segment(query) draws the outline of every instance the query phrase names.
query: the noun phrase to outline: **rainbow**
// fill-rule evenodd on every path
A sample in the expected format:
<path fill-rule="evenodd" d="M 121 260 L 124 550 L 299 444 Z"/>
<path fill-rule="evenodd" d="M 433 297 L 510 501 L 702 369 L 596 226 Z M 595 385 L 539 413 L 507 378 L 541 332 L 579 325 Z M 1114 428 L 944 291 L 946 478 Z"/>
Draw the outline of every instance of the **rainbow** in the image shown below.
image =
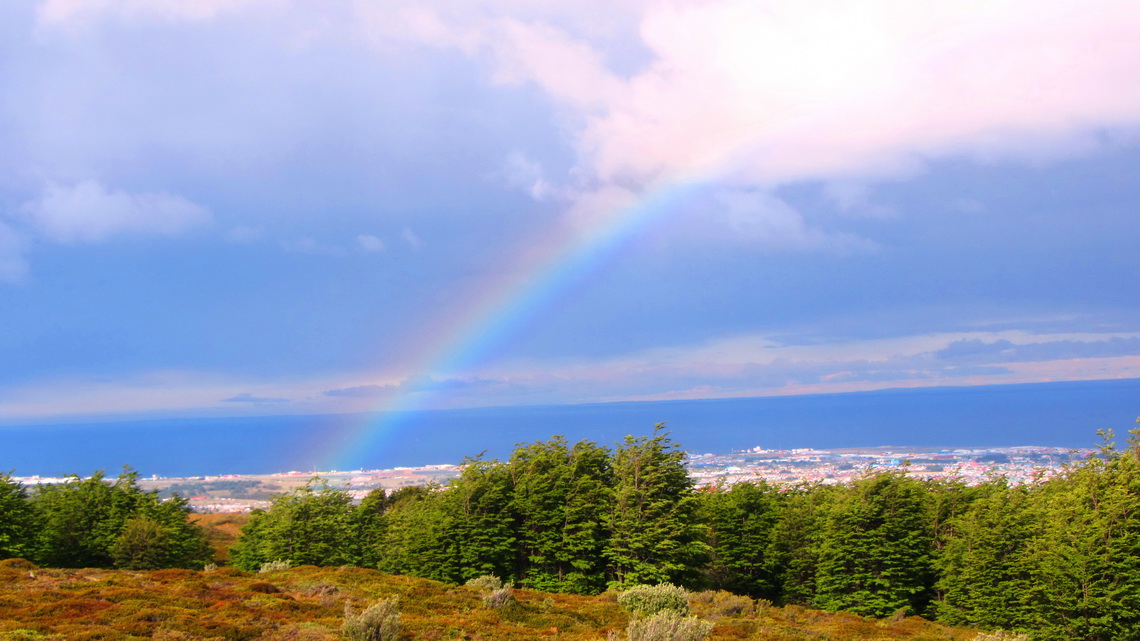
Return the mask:
<path fill-rule="evenodd" d="M 482 362 L 509 339 L 517 330 L 560 295 L 571 284 L 595 273 L 650 224 L 677 210 L 704 186 L 702 181 L 690 180 L 670 184 L 652 191 L 632 206 L 600 216 L 584 228 L 536 243 L 523 255 L 521 269 L 508 270 L 509 274 L 459 304 L 450 321 L 426 332 L 421 348 L 405 367 L 408 381 L 454 377 Z M 410 389 L 393 393 L 367 419 L 349 427 L 324 445 L 325 450 L 317 456 L 319 469 L 355 469 L 367 463 L 368 453 L 389 443 L 414 420 L 414 416 L 431 398 L 420 390 Z"/>

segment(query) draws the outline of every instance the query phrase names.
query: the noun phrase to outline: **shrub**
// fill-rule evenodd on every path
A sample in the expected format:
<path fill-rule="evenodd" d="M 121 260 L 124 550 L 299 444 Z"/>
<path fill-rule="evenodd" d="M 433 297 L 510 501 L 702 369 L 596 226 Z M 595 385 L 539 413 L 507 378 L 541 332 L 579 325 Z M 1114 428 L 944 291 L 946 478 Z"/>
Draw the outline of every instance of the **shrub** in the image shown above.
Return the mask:
<path fill-rule="evenodd" d="M 645 618 L 636 618 L 630 621 L 627 627 L 627 633 L 628 641 L 703 641 L 710 633 L 713 627 L 712 623 L 700 620 L 695 617 L 683 615 L 673 610 L 663 610 Z"/>
<path fill-rule="evenodd" d="M 483 597 L 484 603 L 488 608 L 497 609 L 508 607 L 516 602 L 512 589 L 509 585 L 494 590 Z"/>
<path fill-rule="evenodd" d="M 613 587 L 608 588 L 597 597 L 603 601 L 617 603 L 622 593 L 622 591 Z"/>
<path fill-rule="evenodd" d="M 292 565 L 290 560 L 284 559 L 279 559 L 274 561 L 262 563 L 259 570 L 259 573 L 265 573 L 273 571 L 289 569 Z"/>
<path fill-rule="evenodd" d="M 249 584 L 248 588 L 250 591 L 265 594 L 274 594 L 282 592 L 278 587 L 270 583 L 257 581 Z"/>
<path fill-rule="evenodd" d="M 342 629 L 346 637 L 354 641 L 396 641 L 399 631 L 399 613 L 397 609 L 398 597 L 393 596 L 389 598 L 378 601 L 358 614 L 354 612 L 350 604 L 345 604 L 345 618 Z"/>
<path fill-rule="evenodd" d="M 990 632 L 981 632 L 971 641 L 1029 641 L 1030 637 L 1026 634 L 1011 632 L 1003 630 L 997 630 Z"/>
<path fill-rule="evenodd" d="M 502 581 L 496 576 L 492 574 L 488 574 L 480 577 L 469 579 L 464 586 L 485 590 L 497 590 L 503 587 Z"/>
<path fill-rule="evenodd" d="M 340 590 L 334 585 L 321 583 L 307 586 L 304 591 L 305 596 L 315 597 L 332 596 L 338 594 Z"/>
<path fill-rule="evenodd" d="M 752 613 L 754 609 L 754 604 L 752 599 L 746 596 L 737 595 L 723 590 L 717 590 L 711 596 L 711 609 L 713 613 L 719 616 L 734 616 L 747 615 Z"/>
<path fill-rule="evenodd" d="M 635 586 L 623 592 L 618 598 L 618 603 L 622 609 L 635 615 L 648 616 L 664 611 L 672 611 L 685 616 L 689 613 L 688 594 L 686 590 L 670 583 L 664 583 L 657 585 L 643 585 Z"/>
<path fill-rule="evenodd" d="M 202 637 L 191 634 L 183 631 L 161 628 L 154 632 L 151 637 L 152 641 L 208 641 Z"/>

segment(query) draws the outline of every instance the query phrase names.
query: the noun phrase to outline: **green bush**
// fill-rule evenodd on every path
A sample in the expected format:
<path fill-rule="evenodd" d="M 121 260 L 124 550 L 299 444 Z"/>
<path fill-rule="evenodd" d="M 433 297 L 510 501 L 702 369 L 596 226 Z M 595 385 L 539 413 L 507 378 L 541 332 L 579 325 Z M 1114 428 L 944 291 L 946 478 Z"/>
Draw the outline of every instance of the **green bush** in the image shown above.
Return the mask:
<path fill-rule="evenodd" d="M 673 610 L 663 610 L 646 618 L 636 618 L 630 621 L 627 627 L 627 633 L 628 641 L 703 641 L 710 633 L 713 627 L 712 623 L 700 620 L 695 617 L 683 615 Z"/>
<path fill-rule="evenodd" d="M 464 586 L 485 590 L 497 590 L 503 587 L 502 581 L 496 575 L 490 574 L 468 580 Z"/>
<path fill-rule="evenodd" d="M 629 613 L 641 616 L 648 616 L 665 611 L 672 611 L 684 616 L 689 613 L 688 592 L 684 589 L 669 583 L 663 583 L 658 585 L 643 585 L 635 586 L 623 592 L 618 598 L 618 602 L 621 608 Z"/>
<path fill-rule="evenodd" d="M 397 609 L 398 597 L 393 596 L 389 598 L 378 601 L 360 613 L 355 613 L 350 604 L 345 604 L 345 618 L 342 629 L 345 636 L 354 641 L 395 641 L 399 633 L 399 613 Z"/>

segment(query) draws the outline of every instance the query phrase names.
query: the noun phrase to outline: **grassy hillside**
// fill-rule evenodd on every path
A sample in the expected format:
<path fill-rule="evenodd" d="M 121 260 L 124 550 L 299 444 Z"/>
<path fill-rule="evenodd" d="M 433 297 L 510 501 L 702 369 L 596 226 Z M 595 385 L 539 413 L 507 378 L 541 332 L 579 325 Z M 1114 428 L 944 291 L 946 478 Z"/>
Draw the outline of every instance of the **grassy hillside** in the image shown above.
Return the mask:
<path fill-rule="evenodd" d="M 359 609 L 383 597 L 398 596 L 403 639 L 526 640 L 543 639 L 603 641 L 608 638 L 623 638 L 628 618 L 610 595 L 589 597 L 516 590 L 517 603 L 497 610 L 485 606 L 482 591 L 417 578 L 386 575 L 367 569 L 302 567 L 259 574 L 224 568 L 212 571 L 164 570 L 145 572 L 84 569 L 78 570 L 40 569 L 20 559 L 0 560 L 0 640 L 132 640 L 136 639 L 316 641 L 339 638 L 346 602 Z M 884 621 L 847 614 L 829 614 L 794 606 L 779 608 L 763 607 L 723 592 L 692 595 L 693 613 L 716 624 L 710 640 L 785 640 L 844 639 L 936 641 L 969 641 L 977 631 L 940 626 L 915 617 Z"/>

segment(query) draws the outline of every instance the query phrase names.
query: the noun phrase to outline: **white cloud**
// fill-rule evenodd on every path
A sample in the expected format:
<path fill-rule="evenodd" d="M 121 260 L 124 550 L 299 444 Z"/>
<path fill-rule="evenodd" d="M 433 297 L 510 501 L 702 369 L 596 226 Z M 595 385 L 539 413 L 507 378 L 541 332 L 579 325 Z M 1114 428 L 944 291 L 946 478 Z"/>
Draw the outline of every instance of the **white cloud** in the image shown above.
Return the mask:
<path fill-rule="evenodd" d="M 413 230 L 408 227 L 404 227 L 401 233 L 401 237 L 406 244 L 413 250 L 419 250 L 422 246 L 422 242 L 418 235 Z"/>
<path fill-rule="evenodd" d="M 602 181 L 631 180 L 647 183 L 664 176 L 721 173 L 745 182 L 770 184 L 807 178 L 876 177 L 914 171 L 926 157 L 965 154 L 988 159 L 1040 159 L 1085 152 L 1097 143 L 1088 133 L 1140 123 L 1140 86 L 1130 80 L 1140 73 L 1140 6 L 1130 0 L 1085 0 L 916 3 L 905 0 L 695 0 L 618 3 L 617 19 L 628 20 L 649 52 L 650 62 L 631 75 L 618 73 L 606 53 L 613 48 L 612 32 L 591 32 L 553 6 L 527 12 L 512 1 L 479 2 L 476 10 L 462 11 L 447 5 L 399 16 L 363 2 L 375 21 L 386 17 L 389 31 L 493 59 L 495 81 L 532 82 L 569 111 L 569 123 L 576 133 L 583 169 Z"/>
<path fill-rule="evenodd" d="M 804 345 L 784 344 L 765 335 L 745 335 L 692 344 L 650 349 L 602 359 L 585 359 L 574 362 L 505 364 L 477 375 L 526 388 L 533 398 L 580 402 L 759 396 L 814 393 L 831 393 L 879 389 L 947 385 L 982 385 L 1134 377 L 1140 374 L 1140 356 L 1134 353 L 1135 334 L 1035 334 L 1019 331 L 927 334 Z M 1041 352 L 1041 360 L 1027 361 L 997 357 L 979 362 L 977 358 L 947 358 L 944 350 L 963 341 L 1007 341 L 1023 350 Z M 517 402 L 517 397 L 490 398 L 497 390 L 485 389 L 477 396 L 451 400 L 473 404 Z M 502 395 L 519 394 L 518 390 L 503 390 Z M 1080 355 L 1096 349 L 1096 356 Z"/>
<path fill-rule="evenodd" d="M 1127 80 L 1140 72 L 1140 11 L 1134 3 L 1113 1 L 1036 3 L 1017 0 L 987 3 L 931 4 L 889 0 L 870 2 L 729 0 L 718 2 L 656 4 L 644 15 L 641 34 L 658 59 L 634 79 L 602 115 L 590 120 L 583 132 L 584 151 L 602 180 L 622 176 L 649 179 L 660 173 L 715 170 L 737 172 L 745 180 L 772 182 L 833 176 L 891 174 L 908 169 L 917 157 L 965 153 L 1030 158 L 1088 142 L 1081 134 L 1095 127 L 1133 126 L 1140 122 L 1140 89 Z"/>
<path fill-rule="evenodd" d="M 885 218 L 895 214 L 890 208 L 874 203 L 871 197 L 871 187 L 865 183 L 849 181 L 830 182 L 823 190 L 824 197 L 833 204 L 839 212 L 849 215 Z"/>
<path fill-rule="evenodd" d="M 534 81 L 557 100 L 585 109 L 604 108 L 618 100 L 623 90 L 621 81 L 607 70 L 603 57 L 588 43 L 578 40 L 558 29 L 542 23 L 529 23 L 511 19 L 503 19 L 493 25 L 494 35 L 491 46 L 498 66 L 493 79 L 500 82 Z"/>
<path fill-rule="evenodd" d="M 726 227 L 732 237 L 739 241 L 767 247 L 797 249 L 823 249 L 843 252 L 874 249 L 874 244 L 849 234 L 829 232 L 808 225 L 803 216 L 786 202 L 770 194 L 756 190 L 724 190 L 717 195 L 718 206 L 711 215 L 724 217 L 727 222 Z"/>
<path fill-rule="evenodd" d="M 288 403 L 290 399 L 277 397 L 266 397 L 256 396 L 248 392 L 243 392 L 231 397 L 221 399 L 221 402 L 232 403 L 246 403 L 255 404 L 278 403 Z"/>
<path fill-rule="evenodd" d="M 378 237 L 373 235 L 361 234 L 356 237 L 356 244 L 360 250 L 369 253 L 380 253 L 385 252 L 387 248 L 383 240 Z"/>
<path fill-rule="evenodd" d="M 209 210 L 182 197 L 164 192 L 134 194 L 119 190 L 109 190 L 96 181 L 88 180 L 70 186 L 64 186 L 54 183 L 49 184 L 39 199 L 25 204 L 20 211 L 32 228 L 48 239 L 63 243 L 91 243 L 103 241 L 114 236 L 127 234 L 175 235 L 212 221 L 212 215 Z"/>
<path fill-rule="evenodd" d="M 598 212 L 602 194 L 624 193 L 641 200 L 663 184 L 700 180 L 727 187 L 768 190 L 796 181 L 821 180 L 833 185 L 828 195 L 842 212 L 883 217 L 893 213 L 869 202 L 869 184 L 919 174 L 930 159 L 964 156 L 985 162 L 1044 162 L 1089 153 L 1110 145 L 1133 144 L 1140 121 L 1140 29 L 1140 5 L 1131 0 L 1007 0 L 920 4 L 907 0 L 643 0 L 613 3 L 602 28 L 592 29 L 581 20 L 584 9 L 509 0 L 477 0 L 398 9 L 362 0 L 355 3 L 370 38 L 384 48 L 414 43 L 456 50 L 489 64 L 491 82 L 535 85 L 555 104 L 577 153 L 577 165 L 564 181 L 542 175 L 522 157 L 514 160 L 515 177 L 538 198 L 550 193 L 572 200 L 567 216 L 574 225 L 609 214 Z M 726 215 L 732 227 L 772 246 L 795 248 L 858 246 L 861 241 L 805 225 L 798 213 L 772 202 L 746 207 L 730 195 Z M 642 48 L 638 65 L 628 66 L 634 44 Z"/>
<path fill-rule="evenodd" d="M 588 236 L 595 228 L 604 227 L 611 219 L 622 216 L 623 212 L 636 205 L 639 201 L 638 195 L 632 190 L 614 185 L 603 185 L 598 188 L 573 195 L 573 201 L 565 213 L 565 220 L 576 233 Z"/>
<path fill-rule="evenodd" d="M 558 194 L 558 189 L 545 178 L 544 172 L 540 164 L 517 150 L 507 155 L 503 165 L 502 175 L 510 186 L 525 190 L 535 201 L 541 201 Z"/>

